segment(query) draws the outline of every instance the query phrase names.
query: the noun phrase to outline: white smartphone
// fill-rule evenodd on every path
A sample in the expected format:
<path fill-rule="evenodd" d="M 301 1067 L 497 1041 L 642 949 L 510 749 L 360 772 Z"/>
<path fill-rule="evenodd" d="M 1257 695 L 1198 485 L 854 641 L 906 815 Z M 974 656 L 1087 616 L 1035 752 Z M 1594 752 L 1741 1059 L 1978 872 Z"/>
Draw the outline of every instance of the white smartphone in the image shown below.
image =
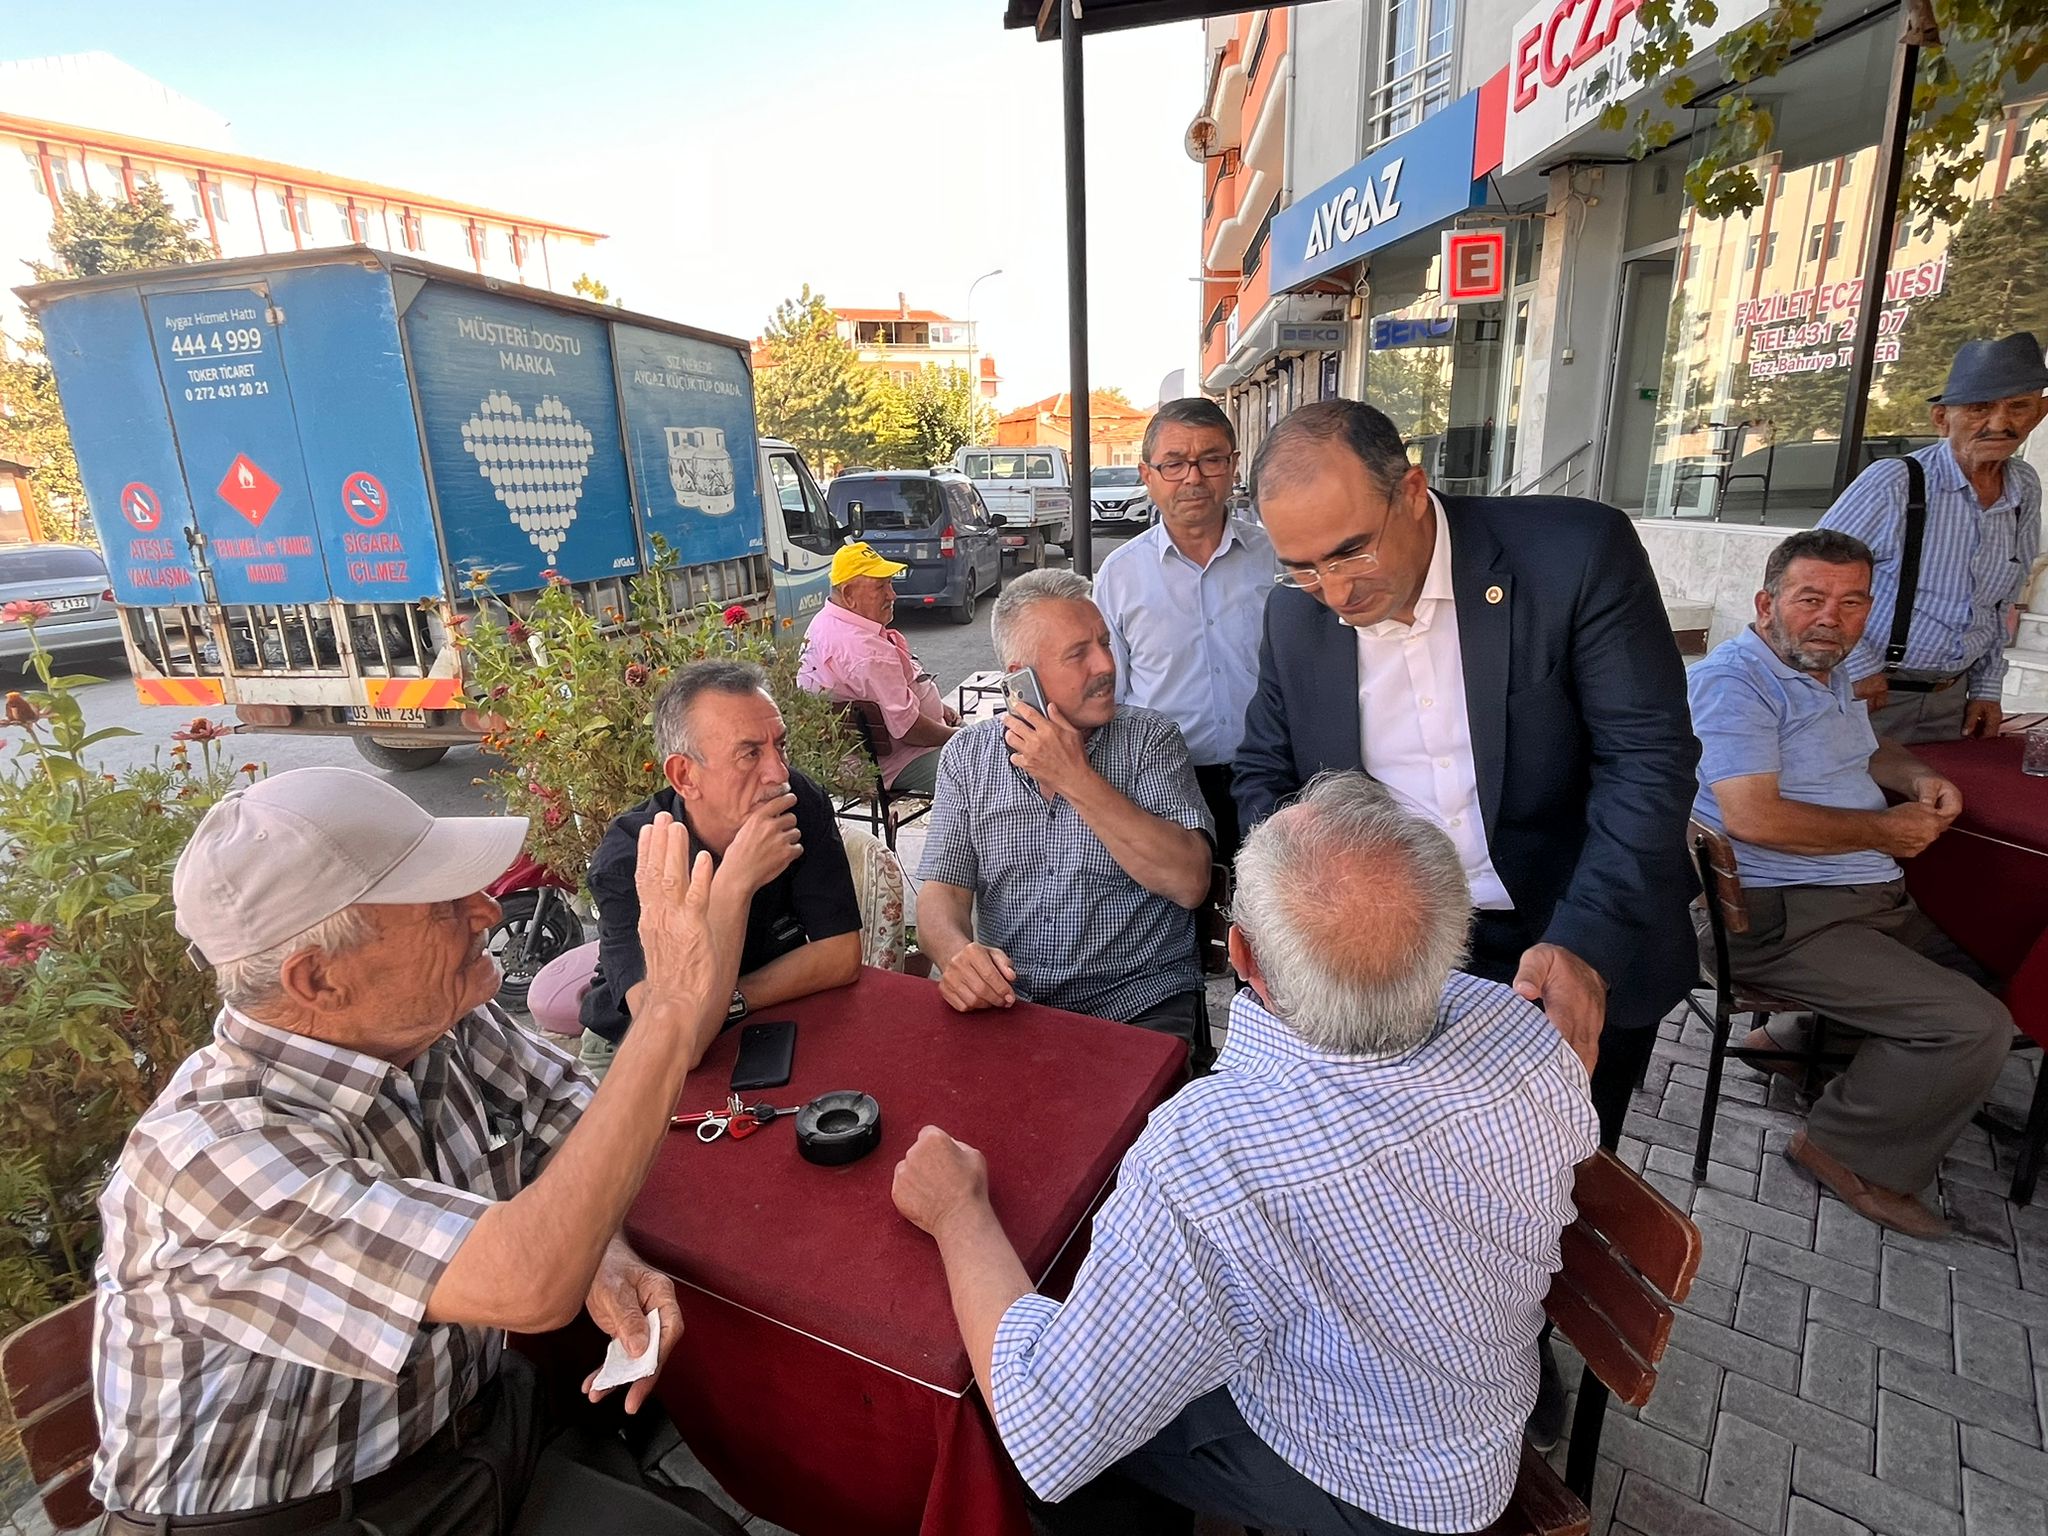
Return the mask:
<path fill-rule="evenodd" d="M 1042 690 L 1033 670 L 1027 667 L 1006 674 L 1003 680 L 1006 696 L 1011 703 L 1022 702 L 1030 705 L 1042 716 L 1048 714 Z"/>

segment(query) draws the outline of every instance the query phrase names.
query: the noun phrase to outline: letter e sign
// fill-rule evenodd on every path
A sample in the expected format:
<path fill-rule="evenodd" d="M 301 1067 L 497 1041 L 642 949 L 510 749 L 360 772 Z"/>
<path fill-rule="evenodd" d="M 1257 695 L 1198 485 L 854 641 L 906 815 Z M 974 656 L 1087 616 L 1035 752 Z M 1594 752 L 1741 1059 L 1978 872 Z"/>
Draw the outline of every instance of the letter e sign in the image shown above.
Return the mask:
<path fill-rule="evenodd" d="M 1443 298 L 1448 303 L 1498 302 L 1505 297 L 1507 284 L 1506 237 L 1504 229 L 1454 229 L 1445 231 L 1442 237 Z"/>

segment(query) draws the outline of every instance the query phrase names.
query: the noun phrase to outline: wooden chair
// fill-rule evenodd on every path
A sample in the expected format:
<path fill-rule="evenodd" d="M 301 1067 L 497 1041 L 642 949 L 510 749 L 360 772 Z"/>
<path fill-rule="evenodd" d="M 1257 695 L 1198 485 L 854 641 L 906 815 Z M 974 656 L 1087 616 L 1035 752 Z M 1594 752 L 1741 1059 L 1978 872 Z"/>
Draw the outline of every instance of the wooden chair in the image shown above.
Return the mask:
<path fill-rule="evenodd" d="M 1705 1181 L 1725 1059 L 1731 1055 L 1746 1063 L 1793 1062 L 1803 1069 L 1805 1090 L 1810 1094 L 1818 1090 L 1820 1068 L 1845 1064 L 1850 1058 L 1846 1053 L 1826 1051 L 1826 1019 L 1817 1015 L 1804 1050 L 1792 1051 L 1756 1049 L 1729 1045 L 1732 1017 L 1738 1014 L 1752 1015 L 1755 1028 L 1765 1028 L 1774 1014 L 1810 1011 L 1801 1004 L 1741 986 L 1732 975 L 1727 936 L 1748 932 L 1749 918 L 1734 851 L 1724 833 L 1695 819 L 1689 823 L 1689 836 L 1700 883 L 1712 947 L 1712 971 L 1702 968 L 1702 980 L 1713 992 L 1713 1010 L 1705 1009 L 1694 994 L 1688 993 L 1685 1005 L 1710 1028 L 1710 1055 L 1693 1166 L 1694 1183 Z"/>
<path fill-rule="evenodd" d="M 91 1384 L 92 1301 L 86 1296 L 29 1324 L 0 1341 L 0 1385 L 45 1517 L 59 1531 L 75 1530 L 95 1522 L 103 1511 L 90 1490 L 92 1460 L 100 1442 Z"/>
<path fill-rule="evenodd" d="M 872 773 L 872 786 L 851 794 L 835 793 L 832 798 L 834 813 L 839 819 L 865 823 L 894 852 L 898 828 L 929 815 L 933 803 L 923 796 L 892 792 L 883 779 L 879 761 L 889 739 L 879 708 L 870 701 L 836 701 L 837 710 L 859 736 Z"/>
<path fill-rule="evenodd" d="M 1638 1408 L 1652 1396 L 1673 1320 L 1673 1305 L 1686 1297 L 1702 1256 L 1699 1230 L 1659 1192 L 1604 1150 L 1578 1166 L 1573 1191 L 1579 1215 L 1561 1238 L 1562 1265 L 1545 1300 L 1546 1315 L 1586 1361 L 1571 1432 L 1566 1472 L 1562 1481 L 1541 1454 L 1524 1444 L 1517 1483 L 1507 1509 L 1483 1536 L 1586 1536 L 1591 1524 L 1588 1508 L 1609 1393 Z"/>

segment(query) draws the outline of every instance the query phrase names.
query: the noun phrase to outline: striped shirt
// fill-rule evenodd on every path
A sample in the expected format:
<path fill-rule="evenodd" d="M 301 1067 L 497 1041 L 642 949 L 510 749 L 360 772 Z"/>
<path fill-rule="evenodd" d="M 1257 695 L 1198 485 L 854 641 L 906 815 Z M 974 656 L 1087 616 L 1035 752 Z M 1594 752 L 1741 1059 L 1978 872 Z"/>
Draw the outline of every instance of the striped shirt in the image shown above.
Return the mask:
<path fill-rule="evenodd" d="M 1194 914 L 1131 879 L 1063 795 L 1047 800 L 1010 758 L 1001 718 L 962 728 L 943 749 L 919 877 L 973 891 L 978 939 L 1005 952 L 1016 971 L 1015 991 L 1031 1002 L 1125 1022 L 1180 993 L 1201 990 Z M 1086 754 L 1097 773 L 1142 810 L 1215 838 L 1180 729 L 1154 711 L 1119 705 L 1111 721 L 1088 736 Z"/>
<path fill-rule="evenodd" d="M 1469 1532 L 1489 1525 L 1509 1501 L 1539 1373 L 1535 1344 L 1564 1226 L 1574 1219 L 1573 1169 L 1598 1146 L 1586 1072 L 1542 1014 L 1505 987 L 1456 973 L 1443 991 L 1433 1035 L 1399 1057 L 1337 1057 L 1312 1050 L 1246 992 L 1239 994 L 1215 1075 L 1188 1086 L 1155 1113 L 1120 1168 L 1116 1190 L 1095 1218 L 1089 1253 L 1064 1304 L 1031 1293 L 1011 1305 L 997 1328 L 991 1373 L 994 1423 L 1025 1480 L 1041 1497 L 1057 1501 L 1151 1438 L 1195 1398 L 1224 1384 L 1249 1427 L 1285 1461 L 1328 1493 L 1386 1520 L 1419 1530 Z"/>
<path fill-rule="evenodd" d="M 2006 672 L 2004 607 L 2018 599 L 2040 546 L 2042 490 L 2039 472 L 2016 455 L 2005 462 L 2003 491 L 1991 507 L 1982 506 L 1946 439 L 1912 455 L 1925 468 L 1927 515 L 1918 582 L 1902 670 L 1966 676 L 1969 698 L 1998 700 Z M 1884 459 L 1863 470 L 1821 520 L 1819 526 L 1853 535 L 1870 546 L 1876 558 L 1872 605 L 1863 637 L 1843 665 L 1853 682 L 1882 671 L 1897 601 L 1909 479 L 1903 463 Z"/>
<path fill-rule="evenodd" d="M 483 1212 L 530 1184 L 590 1100 L 591 1086 L 567 1057 L 490 1007 L 468 1016 L 406 1068 L 222 1011 L 212 1041 L 187 1060 L 131 1133 L 100 1201 L 105 1246 L 98 1266 L 94 1363 L 101 1439 L 92 1490 L 109 1509 L 151 1514 L 225 1514 L 307 1496 L 377 1473 L 422 1445 L 496 1373 L 503 1335 L 493 1330 L 421 1322 L 433 1288 Z"/>

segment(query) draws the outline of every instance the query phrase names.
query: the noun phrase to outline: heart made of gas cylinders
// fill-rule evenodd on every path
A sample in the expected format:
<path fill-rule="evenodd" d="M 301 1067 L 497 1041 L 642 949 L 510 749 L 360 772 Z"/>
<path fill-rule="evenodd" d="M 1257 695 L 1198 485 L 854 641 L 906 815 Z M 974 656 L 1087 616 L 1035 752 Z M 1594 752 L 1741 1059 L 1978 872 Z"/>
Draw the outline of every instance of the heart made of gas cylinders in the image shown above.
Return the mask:
<path fill-rule="evenodd" d="M 502 392 L 492 392 L 462 426 L 463 448 L 477 460 L 479 470 L 521 531 L 544 556 L 552 560 L 576 519 L 581 493 L 594 449 L 594 438 L 557 397 L 545 396 L 529 419 L 520 403 Z"/>

